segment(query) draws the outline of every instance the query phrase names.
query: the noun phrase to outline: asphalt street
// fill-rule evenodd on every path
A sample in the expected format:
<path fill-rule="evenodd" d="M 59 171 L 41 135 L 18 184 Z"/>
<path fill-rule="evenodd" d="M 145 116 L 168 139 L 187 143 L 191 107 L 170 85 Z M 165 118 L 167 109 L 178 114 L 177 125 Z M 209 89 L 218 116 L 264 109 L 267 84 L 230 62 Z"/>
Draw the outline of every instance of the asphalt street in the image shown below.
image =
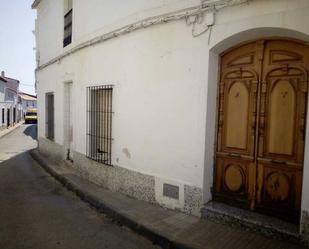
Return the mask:
<path fill-rule="evenodd" d="M 81 248 L 86 249 L 106 248 L 117 249 L 126 249 L 159 248 L 146 239 L 138 235 L 126 228 L 112 222 L 108 217 L 92 208 L 66 189 L 39 166 L 31 157 L 28 152 L 37 146 L 36 135 L 36 125 L 23 125 L 0 139 L 0 249 L 55 249 L 59 248 L 68 249 L 77 249 Z"/>

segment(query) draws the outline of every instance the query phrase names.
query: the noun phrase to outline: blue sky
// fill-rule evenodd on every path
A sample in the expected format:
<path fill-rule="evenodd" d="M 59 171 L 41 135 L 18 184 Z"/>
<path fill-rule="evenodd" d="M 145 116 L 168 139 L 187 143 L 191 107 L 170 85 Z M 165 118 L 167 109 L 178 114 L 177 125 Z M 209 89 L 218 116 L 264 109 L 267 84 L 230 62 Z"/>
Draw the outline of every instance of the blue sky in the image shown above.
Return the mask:
<path fill-rule="evenodd" d="M 7 77 L 15 78 L 20 80 L 20 90 L 30 93 L 34 93 L 34 86 L 35 52 L 33 49 L 35 46 L 35 39 L 32 30 L 34 30 L 34 22 L 36 15 L 35 11 L 31 9 L 32 0 L 0 0 L 1 5 L 0 24 L 0 71 L 5 71 Z"/>

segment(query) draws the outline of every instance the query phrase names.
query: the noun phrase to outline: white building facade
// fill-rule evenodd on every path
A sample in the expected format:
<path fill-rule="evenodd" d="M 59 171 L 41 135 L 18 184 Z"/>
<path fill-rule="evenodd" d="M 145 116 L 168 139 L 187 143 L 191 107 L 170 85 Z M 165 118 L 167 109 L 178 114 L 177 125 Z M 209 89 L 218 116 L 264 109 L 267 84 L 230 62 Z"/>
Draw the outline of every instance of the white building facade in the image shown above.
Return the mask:
<path fill-rule="evenodd" d="M 6 128 L 15 125 L 21 118 L 21 107 L 18 96 L 19 86 L 19 81 L 15 79 L 9 78 L 5 76 L 4 72 L 2 72 L 0 79 L 0 113 L 1 117 L 0 118 L 0 127 L 2 128 Z"/>
<path fill-rule="evenodd" d="M 36 54 L 38 65 L 36 72 L 39 114 L 38 133 L 40 151 L 58 160 L 70 159 L 80 175 L 104 187 L 150 202 L 198 216 L 204 204 L 213 199 L 242 206 L 257 212 L 276 214 L 300 221 L 300 232 L 304 238 L 309 237 L 309 138 L 304 136 L 306 128 L 307 84 L 308 80 L 309 4 L 308 0 L 229 0 L 156 0 L 110 1 L 94 0 L 90 1 L 76 0 L 36 0 L 32 6 L 37 10 L 36 33 L 37 50 Z"/>
<path fill-rule="evenodd" d="M 34 95 L 22 92 L 19 92 L 19 96 L 21 104 L 21 115 L 23 118 L 28 109 L 36 109 L 37 107 L 37 97 Z"/>
<path fill-rule="evenodd" d="M 0 127 L 3 128 L 6 126 L 5 119 L 5 101 L 4 103 L 5 99 L 5 84 L 6 80 L 4 78 L 0 77 L 0 110 L 1 112 Z"/>

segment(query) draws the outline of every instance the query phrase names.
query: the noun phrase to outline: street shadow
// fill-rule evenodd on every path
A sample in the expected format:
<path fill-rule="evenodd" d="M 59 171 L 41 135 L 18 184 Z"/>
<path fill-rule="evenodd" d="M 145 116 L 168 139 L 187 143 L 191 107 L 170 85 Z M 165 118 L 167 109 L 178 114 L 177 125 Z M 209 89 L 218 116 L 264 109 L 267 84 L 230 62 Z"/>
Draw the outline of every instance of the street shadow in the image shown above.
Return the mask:
<path fill-rule="evenodd" d="M 28 125 L 26 129 L 25 128 L 24 133 L 26 136 L 30 136 L 33 140 L 37 140 L 37 125 L 35 124 L 31 124 L 33 125 Z"/>

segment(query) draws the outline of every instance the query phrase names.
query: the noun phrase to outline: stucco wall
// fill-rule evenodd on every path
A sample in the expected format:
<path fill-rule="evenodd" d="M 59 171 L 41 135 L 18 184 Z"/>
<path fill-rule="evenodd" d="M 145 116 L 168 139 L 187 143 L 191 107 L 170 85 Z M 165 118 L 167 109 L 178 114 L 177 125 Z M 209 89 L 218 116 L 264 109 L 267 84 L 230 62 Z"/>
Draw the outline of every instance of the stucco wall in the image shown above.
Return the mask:
<path fill-rule="evenodd" d="M 159 26 L 137 32 L 110 42 L 99 45 L 75 55 L 41 71 L 38 75 L 39 83 L 44 80 L 44 84 L 38 86 L 39 92 L 39 106 L 44 107 L 45 92 L 55 92 L 55 109 L 56 125 L 55 142 L 63 144 L 62 120 L 63 116 L 63 86 L 65 81 L 73 81 L 73 96 L 75 105 L 73 110 L 74 128 L 74 150 L 86 154 L 86 121 L 79 122 L 86 119 L 86 87 L 94 85 L 114 84 L 113 103 L 114 114 L 113 119 L 113 164 L 124 166 L 133 170 L 156 176 L 162 176 L 193 185 L 202 186 L 205 118 L 205 94 L 206 84 L 202 79 L 206 77 L 203 66 L 207 66 L 207 53 L 205 57 L 196 49 L 191 49 L 195 46 L 202 48 L 204 39 L 193 39 L 188 29 L 181 23 L 172 23 L 165 26 Z M 45 112 L 41 107 L 39 111 L 40 118 L 39 135 L 44 136 Z M 123 153 L 124 149 L 129 151 L 130 157 Z"/>
<path fill-rule="evenodd" d="M 117 28 L 151 16 L 159 15 L 163 13 L 173 12 L 180 9 L 192 7 L 200 4 L 200 0 L 146 0 L 148 1 L 140 0 L 131 0 L 129 4 L 125 3 L 121 0 L 110 1 L 108 0 L 92 0 L 90 4 L 85 4 L 83 0 L 76 0 L 74 3 L 75 16 L 81 15 L 82 18 L 75 18 L 76 21 L 74 31 L 75 36 L 74 39 L 77 42 L 88 39 L 99 33 L 105 32 L 105 33 Z M 87 22 L 83 21 L 87 19 Z"/>
<path fill-rule="evenodd" d="M 37 42 L 36 49 L 39 54 L 40 62 L 45 62 L 59 54 L 63 52 L 63 22 L 64 24 L 63 15 L 63 4 L 62 0 L 43 0 L 39 5 L 37 11 L 36 33 L 37 38 L 36 39 Z"/>
<path fill-rule="evenodd" d="M 64 4 L 63 0 L 44 0 L 38 5 L 37 10 L 36 36 L 39 43 L 37 49 L 40 53 L 40 63 L 43 64 L 57 55 L 72 48 L 73 47 L 96 36 L 113 30 L 145 18 L 179 10 L 185 8 L 189 8 L 200 4 L 200 0 L 132 0 L 128 3 L 118 0 L 114 1 L 106 0 L 90 0 L 92 1 L 76 0 L 73 1 L 73 33 L 72 44 L 64 48 L 62 47 L 64 22 Z"/>
<path fill-rule="evenodd" d="M 267 37 L 286 37 L 309 41 L 309 2 L 305 0 L 290 1 L 286 0 L 258 0 L 242 5 L 223 9 L 216 13 L 216 22 L 210 33 L 194 38 L 191 33 L 193 28 L 186 25 L 184 20 L 157 25 L 106 41 L 79 51 L 37 72 L 38 86 L 39 126 L 39 136 L 45 137 L 45 92 L 55 92 L 55 143 L 64 144 L 63 121 L 63 88 L 65 82 L 73 81 L 73 99 L 75 104 L 73 111 L 73 150 L 85 155 L 86 147 L 86 86 L 114 84 L 113 101 L 114 112 L 113 119 L 113 128 L 112 163 L 121 167 L 155 177 L 157 183 L 168 182 L 177 184 L 183 189 L 187 186 L 203 189 L 204 203 L 211 198 L 211 190 L 213 179 L 213 167 L 215 132 L 217 81 L 219 54 L 225 50 L 241 42 Z M 80 42 L 123 24 L 127 24 L 148 13 L 162 13 L 177 5 L 163 5 L 174 1 L 161 1 L 157 9 L 151 0 L 149 6 L 134 4 L 126 12 L 119 7 L 124 19 L 117 20 L 112 16 L 99 23 L 101 11 L 105 3 L 100 4 L 96 0 L 98 12 L 93 10 L 93 6 L 84 1 L 76 1 L 74 36 Z M 39 13 L 40 41 L 39 48 L 43 61 L 62 52 L 62 25 L 60 32 L 56 26 L 61 23 L 52 19 L 63 13 L 56 9 L 61 5 L 57 0 L 50 15 L 46 12 Z M 304 183 L 302 205 L 302 210 L 309 210 L 309 146 L 306 146 L 306 160 L 304 166 Z M 186 7 L 196 4 L 196 1 L 181 1 Z M 85 8 L 84 18 L 78 19 L 78 12 Z M 56 36 L 52 44 L 48 44 L 48 38 L 52 35 Z M 45 26 L 51 28 L 50 34 L 44 34 Z M 160 201 L 168 203 L 164 198 L 157 196 Z M 38 8 L 39 12 L 45 8 L 47 5 Z M 169 203 L 175 207 L 180 203 Z M 309 144 L 308 135 L 305 144 Z M 156 187 L 158 193 L 162 188 Z M 121 2 L 115 1 L 115 6 Z"/>
<path fill-rule="evenodd" d="M 1 81 L 0 82 L 0 102 L 4 102 L 5 90 L 5 82 Z"/>
<path fill-rule="evenodd" d="M 37 108 L 37 101 L 35 100 L 22 100 L 22 108 L 25 112 L 28 108 Z"/>

